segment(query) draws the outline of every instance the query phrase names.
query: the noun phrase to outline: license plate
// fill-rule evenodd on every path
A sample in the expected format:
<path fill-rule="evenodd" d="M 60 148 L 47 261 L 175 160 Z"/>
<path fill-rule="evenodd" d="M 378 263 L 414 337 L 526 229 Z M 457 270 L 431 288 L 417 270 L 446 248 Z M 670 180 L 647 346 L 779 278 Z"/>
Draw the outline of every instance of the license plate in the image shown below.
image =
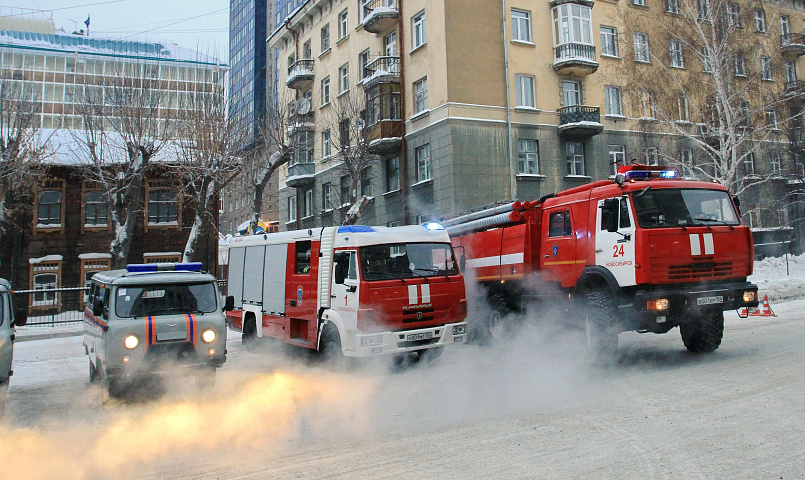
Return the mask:
<path fill-rule="evenodd" d="M 697 304 L 700 305 L 723 304 L 723 296 L 711 296 L 709 297 L 701 297 L 697 299 Z"/>
<path fill-rule="evenodd" d="M 162 341 L 177 340 L 184 339 L 188 336 L 185 332 L 166 332 L 162 333 L 157 333 L 157 341 Z"/>
<path fill-rule="evenodd" d="M 407 341 L 412 341 L 425 340 L 433 338 L 433 334 L 432 332 L 429 332 L 425 333 L 411 334 L 407 335 Z"/>

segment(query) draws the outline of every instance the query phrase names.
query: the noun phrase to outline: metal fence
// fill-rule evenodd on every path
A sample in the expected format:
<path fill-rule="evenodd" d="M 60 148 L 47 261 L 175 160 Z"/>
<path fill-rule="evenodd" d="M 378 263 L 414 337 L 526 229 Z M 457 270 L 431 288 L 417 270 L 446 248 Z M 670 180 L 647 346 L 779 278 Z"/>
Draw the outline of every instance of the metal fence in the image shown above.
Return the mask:
<path fill-rule="evenodd" d="M 88 289 L 84 287 L 66 287 L 64 288 L 36 289 L 32 290 L 13 290 L 13 299 L 18 310 L 27 306 L 28 316 L 27 325 L 34 326 L 53 326 L 63 324 L 80 323 L 83 319 L 83 307 Z"/>

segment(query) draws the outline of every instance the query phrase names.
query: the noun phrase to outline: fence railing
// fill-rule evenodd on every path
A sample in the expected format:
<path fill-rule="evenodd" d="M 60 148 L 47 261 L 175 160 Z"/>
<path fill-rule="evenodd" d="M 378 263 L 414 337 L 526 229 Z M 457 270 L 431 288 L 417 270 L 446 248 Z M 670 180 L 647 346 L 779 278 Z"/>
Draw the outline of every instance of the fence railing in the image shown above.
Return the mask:
<path fill-rule="evenodd" d="M 35 326 L 51 326 L 63 324 L 78 323 L 83 320 L 83 309 L 85 302 L 85 296 L 88 291 L 87 287 L 65 287 L 59 288 L 24 290 L 13 290 L 13 297 L 17 310 L 27 306 L 28 319 L 26 325 Z"/>

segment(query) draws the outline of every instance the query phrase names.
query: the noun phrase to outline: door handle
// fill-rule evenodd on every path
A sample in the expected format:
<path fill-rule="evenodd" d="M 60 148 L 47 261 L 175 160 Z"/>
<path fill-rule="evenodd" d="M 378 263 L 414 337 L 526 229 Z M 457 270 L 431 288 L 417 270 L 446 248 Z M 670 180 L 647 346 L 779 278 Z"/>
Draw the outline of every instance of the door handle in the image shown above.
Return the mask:
<path fill-rule="evenodd" d="M 544 254 L 544 258 L 548 258 L 550 255 L 551 254 Z"/>
<path fill-rule="evenodd" d="M 596 248 L 595 253 L 603 253 L 603 249 L 597 249 Z"/>
<path fill-rule="evenodd" d="M 335 295 L 331 295 L 331 298 L 337 298 L 337 296 Z"/>

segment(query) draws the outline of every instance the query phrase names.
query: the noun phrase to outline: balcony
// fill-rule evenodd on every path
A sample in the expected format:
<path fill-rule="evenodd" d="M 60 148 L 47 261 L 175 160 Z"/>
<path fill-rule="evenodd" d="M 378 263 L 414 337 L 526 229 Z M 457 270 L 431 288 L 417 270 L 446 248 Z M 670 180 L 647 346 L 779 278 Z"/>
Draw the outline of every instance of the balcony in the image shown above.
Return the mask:
<path fill-rule="evenodd" d="M 402 120 L 386 120 L 382 120 L 366 128 L 365 133 L 365 137 L 368 143 L 367 152 L 373 155 L 390 155 L 399 153 L 402 144 L 403 128 Z"/>
<path fill-rule="evenodd" d="M 313 71 L 314 59 L 303 59 L 295 62 L 288 67 L 288 75 L 285 82 L 287 87 L 294 89 L 306 90 L 310 88 L 314 80 L 314 73 Z"/>
<path fill-rule="evenodd" d="M 367 32 L 379 34 L 387 32 L 395 28 L 399 17 L 399 8 L 396 0 L 368 0 L 363 3 L 364 15 L 363 27 Z"/>
<path fill-rule="evenodd" d="M 288 171 L 288 176 L 286 179 L 286 186 L 293 188 L 297 188 L 309 185 L 314 182 L 315 174 L 315 163 L 311 162 L 306 162 L 302 163 L 297 163 L 289 166 Z"/>
<path fill-rule="evenodd" d="M 364 76 L 363 87 L 366 92 L 375 86 L 381 84 L 400 84 L 401 80 L 399 67 L 400 61 L 399 56 L 382 56 L 377 58 L 365 66 L 364 71 Z"/>
<path fill-rule="evenodd" d="M 590 45 L 575 43 L 569 43 L 561 45 L 555 47 L 555 56 L 552 67 L 557 74 L 563 74 L 574 75 L 582 77 L 593 73 L 598 70 L 599 65 L 596 59 L 595 45 Z"/>
<path fill-rule="evenodd" d="M 302 98 L 298 101 L 290 102 L 288 109 L 289 115 L 288 114 L 287 133 L 289 137 L 294 135 L 300 131 L 315 131 L 315 117 L 310 105 L 310 100 Z"/>
<path fill-rule="evenodd" d="M 781 54 L 790 58 L 795 58 L 805 54 L 805 35 L 798 33 L 789 33 L 787 34 L 781 35 Z"/>
<path fill-rule="evenodd" d="M 598 134 L 603 130 L 603 126 L 600 122 L 600 107 L 577 105 L 560 108 L 558 111 L 560 119 L 559 120 L 558 131 L 559 135 L 566 137 L 590 137 Z"/>
<path fill-rule="evenodd" d="M 796 103 L 801 105 L 801 104 L 805 103 L 805 81 L 793 80 L 795 81 L 786 81 L 784 90 L 783 95 L 787 101 Z"/>

